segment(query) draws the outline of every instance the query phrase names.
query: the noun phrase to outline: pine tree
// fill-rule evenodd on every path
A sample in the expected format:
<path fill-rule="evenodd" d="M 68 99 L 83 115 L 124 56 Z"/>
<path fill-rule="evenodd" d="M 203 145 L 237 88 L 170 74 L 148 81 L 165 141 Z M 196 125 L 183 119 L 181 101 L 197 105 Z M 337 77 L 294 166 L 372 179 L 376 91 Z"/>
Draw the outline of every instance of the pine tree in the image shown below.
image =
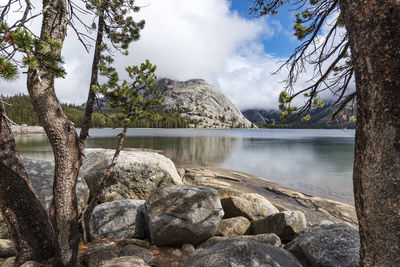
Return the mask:
<path fill-rule="evenodd" d="M 299 12 L 296 16 L 296 22 L 294 26 L 295 34 L 300 40 L 305 40 L 294 52 L 287 62 L 290 71 L 287 81 L 287 89 L 279 98 L 284 117 L 291 113 L 304 114 L 314 105 L 319 106 L 324 104 L 317 96 L 322 90 L 331 90 L 339 103 L 338 111 L 353 101 L 357 100 L 357 111 L 355 157 L 353 179 L 356 209 L 358 217 L 361 241 L 361 266 L 396 266 L 400 261 L 400 215 L 399 211 L 400 195 L 400 120 L 400 36 L 399 32 L 400 12 L 400 2 L 396 0 L 376 0 L 372 1 L 350 0 L 300 0 L 293 3 Z M 260 16 L 277 13 L 279 8 L 290 2 L 279 0 L 252 0 L 251 12 Z M 316 82 L 308 88 L 294 92 L 293 87 L 297 78 L 304 70 L 305 64 L 313 64 L 316 71 Z M 299 108 L 291 106 L 293 98 L 303 93 L 308 99 L 305 105 Z M 323 26 L 331 27 L 325 39 L 318 43 L 318 36 Z M 348 89 L 354 75 L 356 85 L 355 93 Z M 340 28 L 344 30 L 345 34 L 337 35 Z M 337 18 L 333 23 L 327 23 L 332 17 Z M 320 67 L 325 62 L 328 66 Z"/>

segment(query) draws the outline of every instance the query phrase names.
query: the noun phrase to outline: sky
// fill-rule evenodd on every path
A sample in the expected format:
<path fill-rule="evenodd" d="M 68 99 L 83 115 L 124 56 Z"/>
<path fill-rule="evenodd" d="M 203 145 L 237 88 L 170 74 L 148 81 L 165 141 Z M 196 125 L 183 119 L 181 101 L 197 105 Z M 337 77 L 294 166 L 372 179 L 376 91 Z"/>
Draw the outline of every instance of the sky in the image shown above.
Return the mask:
<path fill-rule="evenodd" d="M 116 56 L 116 66 L 122 70 L 125 66 L 139 64 L 147 59 L 157 66 L 157 76 L 184 81 L 190 79 L 204 79 L 221 91 L 241 110 L 249 108 L 277 109 L 279 93 L 284 89 L 282 82 L 287 74 L 285 69 L 277 75 L 271 75 L 291 53 L 299 43 L 293 36 L 292 25 L 295 18 L 291 11 L 283 10 L 279 15 L 268 18 L 256 18 L 248 14 L 250 2 L 243 0 L 136 0 L 142 9 L 134 18 L 147 20 L 139 41 L 131 44 L 129 56 Z M 86 98 L 90 76 L 92 50 L 88 55 L 78 41 L 70 28 L 64 45 L 63 54 L 67 75 L 65 79 L 57 79 L 56 84 L 56 92 L 61 102 L 68 103 L 83 104 Z M 23 73 L 18 81 L 11 83 L 0 82 L 0 94 L 11 95 L 18 93 L 26 93 L 26 77 Z M 32 24 L 32 28 L 40 30 L 40 19 Z M 36 7 L 40 8 L 40 1 L 32 0 Z M 299 82 L 299 87 L 307 78 L 306 74 Z"/>

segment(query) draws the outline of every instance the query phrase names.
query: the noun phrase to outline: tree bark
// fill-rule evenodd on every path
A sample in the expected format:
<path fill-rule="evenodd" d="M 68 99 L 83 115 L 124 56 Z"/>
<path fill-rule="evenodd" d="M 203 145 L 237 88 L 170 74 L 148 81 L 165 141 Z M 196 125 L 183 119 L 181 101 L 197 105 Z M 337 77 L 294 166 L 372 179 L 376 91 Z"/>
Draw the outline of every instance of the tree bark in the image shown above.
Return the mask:
<path fill-rule="evenodd" d="M 356 80 L 356 88 L 358 104 L 358 111 L 356 131 L 355 158 L 353 176 L 356 208 L 359 221 L 361 244 L 361 266 L 397 266 L 400 262 L 400 27 L 400 0 L 372 0 L 368 1 L 354 0 L 341 0 L 340 3 L 349 37 Z"/>
<path fill-rule="evenodd" d="M 99 197 L 108 183 L 118 159 L 121 150 L 122 150 L 127 130 L 126 126 L 121 133 L 119 141 L 117 147 L 110 165 L 106 170 L 103 176 L 100 184 L 97 190 L 94 194 L 85 210 L 84 209 L 82 219 L 83 225 L 83 229 L 85 242 L 91 242 L 93 238 L 92 238 L 89 227 L 90 219 L 94 209 L 98 203 Z"/>
<path fill-rule="evenodd" d="M 77 210 L 76 185 L 78 173 L 81 162 L 81 154 L 79 148 L 79 140 L 73 123 L 68 120 L 64 113 L 55 93 L 54 84 L 55 77 L 51 73 L 35 68 L 30 68 L 28 71 L 27 85 L 31 100 L 42 126 L 43 126 L 50 141 L 53 151 L 55 163 L 55 167 L 53 191 L 53 203 L 52 207 L 51 218 L 55 231 L 59 249 L 57 251 L 55 261 L 55 266 L 75 266 L 77 257 L 77 252 L 80 239 L 77 221 Z M 43 13 L 42 29 L 40 38 L 46 49 L 50 49 L 45 41 L 48 36 L 54 41 L 58 42 L 62 45 L 66 36 L 67 24 L 67 7 L 66 0 L 43 0 Z M 61 49 L 56 53 L 61 54 Z"/>
<path fill-rule="evenodd" d="M 29 180 L 21 159 L 17 151 L 13 135 L 5 113 L 4 107 L 0 98 L 0 209 L 11 233 L 16 250 L 3 251 L 0 253 L 4 256 L 16 251 L 16 264 L 19 265 L 28 260 L 40 261 L 50 259 L 54 254 L 56 249 L 55 235 L 48 216 L 38 199 Z"/>
<path fill-rule="evenodd" d="M 85 142 L 89 134 L 89 130 L 91 121 L 91 117 L 93 112 L 95 97 L 95 93 L 92 88 L 94 85 L 98 85 L 98 71 L 99 69 L 98 64 L 100 63 L 101 49 L 103 39 L 105 22 L 102 14 L 99 15 L 98 29 L 97 33 L 95 50 L 93 59 L 90 86 L 87 100 L 86 105 L 85 112 L 79 137 L 81 141 L 81 150 L 85 149 Z"/>

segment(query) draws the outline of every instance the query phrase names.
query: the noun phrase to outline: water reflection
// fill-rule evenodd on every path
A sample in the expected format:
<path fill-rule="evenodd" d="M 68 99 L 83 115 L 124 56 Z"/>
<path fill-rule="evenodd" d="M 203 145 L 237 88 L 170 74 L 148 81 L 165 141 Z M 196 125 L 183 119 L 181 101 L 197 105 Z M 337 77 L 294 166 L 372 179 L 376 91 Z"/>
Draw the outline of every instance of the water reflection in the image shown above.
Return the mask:
<path fill-rule="evenodd" d="M 46 135 L 35 134 L 33 135 L 19 135 L 15 136 L 18 151 L 23 155 L 27 157 L 39 159 L 53 159 L 52 150 L 48 139 Z"/>
<path fill-rule="evenodd" d="M 140 136 L 126 138 L 124 147 L 129 148 L 150 148 L 156 150 L 160 150 L 162 154 L 169 158 L 178 166 L 205 166 L 216 167 L 223 163 L 240 145 L 242 140 L 237 138 L 218 136 L 203 136 L 181 137 Z M 101 138 L 91 138 L 88 142 L 88 147 L 116 148 L 116 138 L 103 137 Z"/>
<path fill-rule="evenodd" d="M 173 160 L 177 166 L 208 166 L 221 167 L 251 173 L 297 190 L 315 195 L 351 203 L 353 202 L 352 183 L 352 171 L 354 148 L 354 131 L 346 132 L 338 130 L 183 130 L 130 129 L 125 144 L 125 148 L 148 148 L 161 151 L 166 156 Z M 21 153 L 26 156 L 38 158 L 52 158 L 52 152 L 46 136 L 17 136 L 17 144 Z M 88 141 L 87 147 L 115 148 L 117 141 L 116 135 L 121 131 L 117 129 L 100 130 L 91 130 L 91 137 Z"/>
<path fill-rule="evenodd" d="M 254 174 L 268 179 L 278 183 L 300 191 L 314 195 L 317 195 L 349 203 L 353 203 L 352 180 L 353 159 L 354 149 L 352 140 L 332 138 L 313 138 L 309 139 L 284 140 L 280 139 L 249 139 L 243 142 L 243 146 L 236 153 L 232 154 L 221 166 L 228 169 L 249 170 Z"/>

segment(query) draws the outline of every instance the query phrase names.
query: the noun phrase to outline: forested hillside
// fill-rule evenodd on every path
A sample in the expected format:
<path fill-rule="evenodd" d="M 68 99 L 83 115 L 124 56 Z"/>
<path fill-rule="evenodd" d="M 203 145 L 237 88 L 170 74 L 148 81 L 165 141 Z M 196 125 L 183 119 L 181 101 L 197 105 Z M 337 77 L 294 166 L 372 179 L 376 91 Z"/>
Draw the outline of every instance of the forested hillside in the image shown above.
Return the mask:
<path fill-rule="evenodd" d="M 340 128 L 355 128 L 355 121 L 351 121 L 351 117 L 356 114 L 356 110 L 347 109 L 347 108 L 340 112 L 332 122 L 328 124 L 328 122 L 335 110 L 335 108 L 330 104 L 328 104 L 323 107 L 318 107 L 311 110 L 309 114 L 311 118 L 307 121 L 302 121 L 301 118 L 294 120 L 289 119 L 285 121 L 281 121 L 280 117 L 281 115 L 281 111 L 275 110 L 249 109 L 242 111 L 243 115 L 249 120 L 254 123 L 261 128 Z"/>
<path fill-rule="evenodd" d="M 16 123 L 21 125 L 23 124 L 35 126 L 40 124 L 30 100 L 29 96 L 23 95 L 18 95 L 10 97 L 2 97 L 8 105 L 6 105 L 7 116 Z M 163 113 L 159 112 L 162 117 L 159 121 L 152 121 L 149 119 L 142 119 L 134 121 L 130 126 L 132 128 L 188 128 L 188 123 L 186 119 L 179 116 L 179 114 L 173 112 Z M 94 112 L 92 116 L 91 127 L 94 128 L 108 128 L 119 127 L 112 118 L 113 116 L 117 115 L 117 112 L 107 111 L 106 113 Z M 62 106 L 65 113 L 70 120 L 74 123 L 76 127 L 80 128 L 84 114 L 84 107 L 68 104 L 63 104 Z"/>

